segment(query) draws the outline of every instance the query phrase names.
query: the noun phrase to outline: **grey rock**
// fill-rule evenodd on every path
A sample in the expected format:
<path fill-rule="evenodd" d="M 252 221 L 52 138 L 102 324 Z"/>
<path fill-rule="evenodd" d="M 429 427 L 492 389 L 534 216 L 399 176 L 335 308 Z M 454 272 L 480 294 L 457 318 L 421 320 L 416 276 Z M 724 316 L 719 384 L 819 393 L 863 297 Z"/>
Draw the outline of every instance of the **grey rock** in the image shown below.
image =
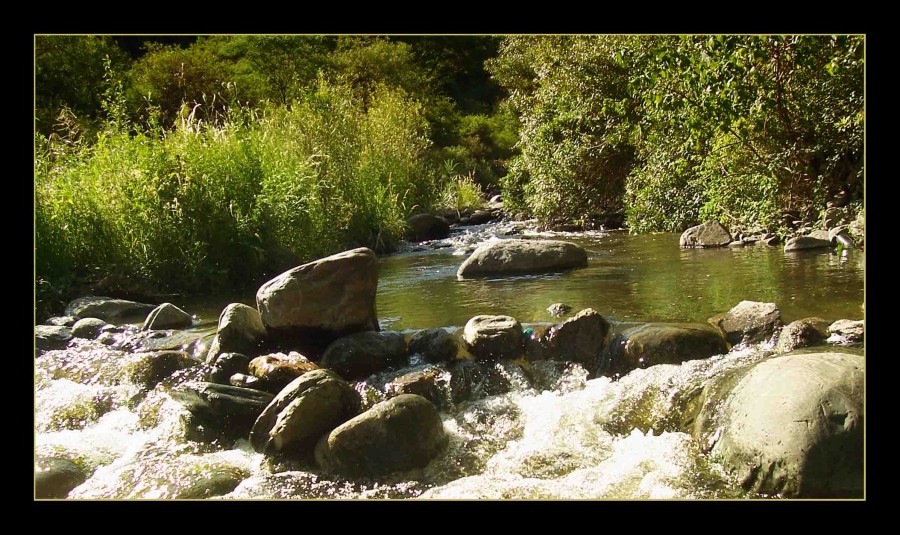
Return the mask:
<path fill-rule="evenodd" d="M 575 243 L 553 240 L 506 239 L 481 245 L 462 263 L 457 272 L 458 279 L 497 274 L 517 274 L 549 272 L 587 266 L 587 252 Z"/>
<path fill-rule="evenodd" d="M 614 336 L 604 351 L 603 364 L 597 375 L 622 376 L 635 369 L 648 367 L 660 364 L 680 364 L 690 360 L 703 359 L 728 352 L 729 348 L 721 332 L 710 325 L 699 323 L 649 323 L 625 329 L 621 334 Z"/>
<path fill-rule="evenodd" d="M 469 220 L 469 224 L 474 225 L 478 225 L 482 224 L 487 223 L 494 219 L 494 215 L 490 211 L 478 209 L 470 216 Z"/>
<path fill-rule="evenodd" d="M 210 440 L 223 436 L 230 438 L 247 437 L 258 417 L 275 396 L 269 393 L 253 389 L 229 386 L 206 382 L 185 382 L 170 390 L 170 396 L 184 406 L 192 415 L 191 425 L 198 430 L 198 438 Z"/>
<path fill-rule="evenodd" d="M 250 434 L 250 441 L 255 451 L 269 455 L 281 455 L 310 459 L 317 440 L 357 414 L 359 406 L 359 396 L 349 384 L 332 371 L 319 369 L 311 371 L 295 379 L 278 394 L 259 415 Z"/>
<path fill-rule="evenodd" d="M 589 308 L 581 311 L 573 317 L 547 329 L 541 338 L 540 343 L 544 350 L 543 356 L 549 359 L 577 362 L 593 372 L 597 367 L 601 353 L 607 342 L 610 326 L 608 322 L 594 309 Z"/>
<path fill-rule="evenodd" d="M 227 306 L 220 315 L 216 337 L 210 346 L 207 357 L 207 363 L 213 363 L 220 353 L 234 352 L 248 354 L 254 353 L 258 344 L 267 334 L 258 311 L 246 305 L 238 303 L 232 303 Z"/>
<path fill-rule="evenodd" d="M 566 304 L 562 303 L 554 303 L 547 308 L 547 312 L 553 316 L 557 317 L 561 317 L 568 313 L 572 310 L 572 307 Z"/>
<path fill-rule="evenodd" d="M 252 375 L 241 373 L 236 373 L 228 378 L 228 384 L 235 387 L 249 388 L 257 390 L 264 390 L 256 387 L 260 383 L 260 379 Z"/>
<path fill-rule="evenodd" d="M 53 457 L 40 457 L 35 460 L 34 489 L 34 498 L 39 499 L 59 499 L 66 498 L 70 491 L 85 481 L 88 475 L 77 465 L 70 460 Z"/>
<path fill-rule="evenodd" d="M 749 344 L 758 342 L 769 341 L 775 333 L 783 324 L 780 311 L 775 303 L 766 303 L 747 301 L 742 301 L 724 315 L 710 318 L 709 322 L 721 330 L 729 344 L 734 345 L 741 343 Z"/>
<path fill-rule="evenodd" d="M 799 320 L 790 323 L 781 330 L 776 347 L 776 350 L 781 353 L 786 353 L 798 348 L 811 346 L 822 343 L 827 339 L 829 322 L 821 318 L 813 317 Z"/>
<path fill-rule="evenodd" d="M 828 330 L 831 335 L 837 335 L 844 343 L 858 343 L 864 341 L 864 320 L 859 320 L 840 319 L 829 325 Z"/>
<path fill-rule="evenodd" d="M 789 498 L 859 498 L 863 496 L 864 420 L 864 356 L 844 353 L 793 353 L 759 362 L 737 383 L 722 403 L 703 409 L 719 412 L 721 425 L 715 429 L 711 456 L 737 475 L 743 487 L 759 493 L 780 495 Z"/>
<path fill-rule="evenodd" d="M 43 323 L 47 325 L 72 327 L 80 318 L 73 316 L 58 316 L 49 318 Z"/>
<path fill-rule="evenodd" d="M 730 233 L 718 221 L 712 220 L 699 225 L 689 228 L 681 235 L 679 243 L 681 247 L 687 248 L 692 247 L 706 248 L 711 247 L 720 247 L 728 245 L 732 240 Z"/>
<path fill-rule="evenodd" d="M 66 307 L 65 314 L 82 318 L 98 318 L 111 323 L 129 318 L 145 316 L 156 307 L 149 304 L 100 296 L 88 296 L 73 300 Z"/>
<path fill-rule="evenodd" d="M 428 366 L 428 367 L 400 374 L 385 383 L 384 389 L 385 393 L 389 398 L 404 394 L 414 394 L 422 396 L 431 402 L 437 407 L 447 407 L 447 395 L 449 384 L 449 373 L 445 368 L 437 366 Z"/>
<path fill-rule="evenodd" d="M 417 354 L 421 355 L 426 362 L 433 363 L 448 361 L 457 357 L 459 351 L 459 347 L 456 338 L 445 330 L 440 328 L 436 328 L 418 331 L 411 337 L 408 344 L 408 348 L 410 355 Z"/>
<path fill-rule="evenodd" d="M 109 324 L 103 320 L 96 318 L 84 318 L 77 321 L 72 327 L 72 334 L 74 337 L 86 339 L 95 339 L 101 333 L 103 328 Z"/>
<path fill-rule="evenodd" d="M 180 329 L 190 327 L 193 323 L 191 315 L 180 308 L 170 303 L 163 303 L 151 311 L 147 317 L 142 328 L 144 330 L 153 330 Z"/>
<path fill-rule="evenodd" d="M 229 379 L 236 374 L 247 374 L 250 360 L 248 356 L 238 353 L 231 352 L 221 354 L 212 365 L 207 381 L 220 384 L 230 384 Z M 247 386 L 239 384 L 234 386 Z"/>
<path fill-rule="evenodd" d="M 343 334 L 359 331 L 379 330 L 375 302 L 378 279 L 378 260 L 374 252 L 367 248 L 358 248 L 301 265 L 285 272 L 261 286 L 256 295 L 257 306 L 264 324 L 270 330 L 290 331 L 294 329 L 313 329 Z"/>
<path fill-rule="evenodd" d="M 784 251 L 787 252 L 810 249 L 823 248 L 831 248 L 831 241 L 827 238 L 827 233 L 824 240 L 819 237 L 809 236 L 800 236 L 789 239 L 785 244 Z"/>
<path fill-rule="evenodd" d="M 423 397 L 411 394 L 404 394 L 378 404 L 371 409 L 339 426 L 320 440 L 315 449 L 316 462 L 324 471 L 354 477 L 376 476 L 424 467 L 442 451 L 448 442 L 448 437 L 440 417 L 434 405 Z"/>
<path fill-rule="evenodd" d="M 388 331 L 381 332 L 367 331 L 353 334 L 339 338 L 327 347 L 319 363 L 321 367 L 333 370 L 347 380 L 360 380 L 374 373 L 390 367 L 400 367 L 408 364 L 407 348 L 404 336 L 400 332 Z"/>
<path fill-rule="evenodd" d="M 443 239 L 449 236 L 450 224 L 445 218 L 428 214 L 418 214 L 409 218 L 406 222 L 409 229 L 407 235 L 407 239 L 412 242 L 418 242 L 430 240 Z"/>
<path fill-rule="evenodd" d="M 38 325 L 35 328 L 35 347 L 40 350 L 51 350 L 62 349 L 66 347 L 68 343 L 73 337 L 72 330 L 67 327 L 62 326 Z"/>
<path fill-rule="evenodd" d="M 728 244 L 728 247 L 734 248 L 738 248 L 743 247 L 748 244 L 745 241 L 741 240 L 735 240 L 737 241 L 733 241 Z"/>
<path fill-rule="evenodd" d="M 142 386 L 148 389 L 153 387 L 179 370 L 185 369 L 202 364 L 183 351 L 160 351 L 144 354 L 128 365 L 126 375 L 131 382 Z"/>
<path fill-rule="evenodd" d="M 476 359 L 485 360 L 512 359 L 518 358 L 523 352 L 523 332 L 521 324 L 514 317 L 499 315 L 479 315 L 470 319 L 464 327 L 463 342 L 466 348 Z"/>
<path fill-rule="evenodd" d="M 759 242 L 768 246 L 778 246 L 781 242 L 781 238 L 775 234 L 774 236 L 770 236 L 763 239 Z"/>

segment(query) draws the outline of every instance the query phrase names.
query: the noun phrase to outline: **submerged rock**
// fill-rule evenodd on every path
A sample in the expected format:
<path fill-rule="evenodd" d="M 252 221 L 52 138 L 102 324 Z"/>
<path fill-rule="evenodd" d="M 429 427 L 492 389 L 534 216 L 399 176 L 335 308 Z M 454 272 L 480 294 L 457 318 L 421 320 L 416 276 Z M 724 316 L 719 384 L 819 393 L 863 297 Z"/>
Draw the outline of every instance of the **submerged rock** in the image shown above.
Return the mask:
<path fill-rule="evenodd" d="M 679 364 L 685 361 L 708 358 L 712 356 L 727 353 L 729 348 L 721 332 L 706 324 L 677 323 L 649 323 L 627 329 L 619 335 L 615 336 L 604 351 L 603 365 L 597 371 L 598 375 L 614 376 L 626 374 L 634 369 L 645 368 L 659 364 Z"/>
<path fill-rule="evenodd" d="M 34 489 L 34 498 L 39 499 L 59 499 L 66 498 L 70 491 L 85 481 L 88 475 L 77 465 L 70 460 L 53 457 L 40 457 L 35 460 Z"/>
<path fill-rule="evenodd" d="M 347 380 L 361 380 L 372 374 L 390 367 L 398 367 L 406 365 L 408 361 L 406 342 L 404 337 L 400 332 L 388 331 L 382 332 L 366 331 L 345 336 L 336 340 L 328 346 L 320 362 L 320 366 L 334 371 Z"/>
<path fill-rule="evenodd" d="M 352 477 L 370 477 L 419 468 L 423 468 L 441 452 L 448 442 L 448 437 L 439 414 L 433 404 L 423 397 L 412 394 L 404 394 L 378 404 L 368 411 L 342 424 L 320 440 L 315 449 L 316 462 L 325 471 Z"/>
<path fill-rule="evenodd" d="M 73 300 L 66 306 L 65 315 L 82 318 L 98 318 L 108 322 L 113 322 L 131 317 L 144 316 L 150 313 L 155 307 L 154 305 L 125 300 L 99 296 L 88 296 Z"/>
<path fill-rule="evenodd" d="M 728 245 L 732 240 L 730 233 L 717 220 L 712 220 L 704 223 L 687 229 L 681 236 L 679 242 L 680 246 L 684 248 L 697 247 L 701 248 L 716 247 L 720 247 Z"/>
<path fill-rule="evenodd" d="M 467 350 L 478 360 L 516 359 L 523 353 L 523 332 L 521 324 L 514 318 L 510 316 L 494 315 L 479 315 L 470 319 L 464 327 L 463 340 Z"/>
<path fill-rule="evenodd" d="M 144 322 L 142 329 L 149 330 L 180 329 L 190 327 L 193 322 L 191 315 L 178 307 L 170 303 L 163 303 L 151 311 Z"/>
<path fill-rule="evenodd" d="M 563 270 L 587 266 L 587 253 L 582 247 L 568 242 L 553 240 L 506 239 L 487 243 L 477 248 L 463 263 L 456 272 L 459 279 L 496 274 L 514 274 L 537 273 Z"/>
<path fill-rule="evenodd" d="M 258 311 L 246 305 L 238 303 L 231 303 L 220 314 L 216 336 L 208 351 L 206 362 L 210 364 L 214 363 L 220 354 L 234 352 L 248 354 L 254 353 L 259 343 L 267 334 Z"/>
<path fill-rule="evenodd" d="M 78 338 L 89 339 L 95 339 L 101 333 L 103 328 L 110 324 L 98 318 L 84 318 L 79 320 L 71 327 L 73 336 Z"/>
<path fill-rule="evenodd" d="M 776 304 L 747 301 L 742 301 L 725 314 L 709 318 L 709 322 L 721 330 L 729 344 L 734 345 L 741 343 L 749 344 L 771 340 L 775 333 L 783 324 L 781 313 Z"/>
<path fill-rule="evenodd" d="M 62 326 L 38 325 L 35 328 L 35 347 L 39 350 L 49 350 L 64 349 L 73 337 L 72 330 L 67 327 Z"/>
<path fill-rule="evenodd" d="M 171 397 L 182 404 L 192 415 L 192 426 L 197 432 L 197 439 L 212 440 L 221 435 L 231 438 L 247 437 L 259 415 L 274 398 L 272 394 L 258 390 L 217 384 L 206 382 L 188 382 L 180 385 L 170 391 Z"/>
<path fill-rule="evenodd" d="M 411 337 L 408 344 L 408 348 L 410 355 L 419 354 L 426 362 L 433 363 L 443 362 L 451 360 L 457 357 L 459 351 L 459 347 L 456 338 L 445 330 L 441 328 L 436 328 L 418 331 Z"/>
<path fill-rule="evenodd" d="M 824 342 L 828 336 L 828 322 L 821 318 L 813 317 L 795 321 L 787 325 L 781 330 L 776 347 L 776 350 L 781 353 L 789 352 L 795 349 L 819 344 Z"/>
<path fill-rule="evenodd" d="M 721 424 L 713 436 L 712 456 L 722 461 L 726 468 L 736 473 L 745 489 L 764 494 L 777 494 L 790 498 L 859 498 L 863 496 L 864 421 L 864 356 L 844 353 L 795 353 L 765 360 L 757 364 L 734 386 L 723 403 L 703 409 L 719 411 Z"/>
<path fill-rule="evenodd" d="M 540 339 L 544 358 L 577 362 L 589 370 L 595 370 L 601 353 L 606 343 L 610 328 L 609 323 L 594 309 L 589 308 L 581 311 L 573 317 L 559 324 L 548 329 Z"/>
<path fill-rule="evenodd" d="M 565 315 L 571 311 L 572 307 L 566 304 L 562 303 L 554 303 L 547 308 L 547 312 L 551 315 L 557 317 L 561 317 Z"/>
<path fill-rule="evenodd" d="M 378 260 L 374 252 L 367 248 L 358 248 L 307 263 L 289 270 L 262 285 L 256 295 L 257 306 L 263 322 L 268 330 L 286 332 L 312 329 L 341 335 L 359 331 L 379 330 L 375 305 L 375 301 L 378 279 Z"/>
<path fill-rule="evenodd" d="M 310 459 L 317 440 L 356 414 L 359 408 L 359 396 L 349 384 L 331 370 L 312 370 L 297 378 L 288 385 L 269 403 L 256 420 L 250 433 L 250 441 L 255 451 L 269 455 L 277 454 Z"/>
<path fill-rule="evenodd" d="M 409 228 L 407 238 L 410 242 L 417 242 L 447 238 L 449 236 L 450 224 L 445 218 L 424 213 L 411 216 L 406 222 Z"/>
<path fill-rule="evenodd" d="M 200 361 L 194 359 L 187 353 L 183 351 L 160 351 L 146 354 L 129 364 L 126 375 L 131 382 L 142 386 L 147 389 L 153 388 L 157 384 L 180 370 L 189 368 L 200 364 Z"/>
<path fill-rule="evenodd" d="M 450 399 L 453 404 L 458 404 L 491 396 L 505 394 L 512 391 L 531 387 L 530 378 L 517 360 L 505 360 L 494 362 L 465 359 L 451 363 L 448 367 L 450 374 L 449 384 L 450 394 Z"/>

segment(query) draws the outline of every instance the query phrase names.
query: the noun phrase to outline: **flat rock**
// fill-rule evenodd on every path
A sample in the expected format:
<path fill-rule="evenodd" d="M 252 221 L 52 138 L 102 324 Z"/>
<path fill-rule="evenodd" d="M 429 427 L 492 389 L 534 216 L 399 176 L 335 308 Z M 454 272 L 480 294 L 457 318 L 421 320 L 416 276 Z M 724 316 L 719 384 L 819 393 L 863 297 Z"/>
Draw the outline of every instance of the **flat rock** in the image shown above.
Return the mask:
<path fill-rule="evenodd" d="M 133 317 L 147 316 L 155 307 L 154 305 L 100 296 L 88 296 L 73 300 L 66 306 L 65 315 L 82 318 L 98 318 L 111 323 Z"/>
<path fill-rule="evenodd" d="M 785 244 L 784 251 L 787 252 L 810 249 L 823 248 L 831 248 L 831 241 L 827 237 L 827 232 L 824 239 L 812 236 L 800 236 L 789 239 Z"/>
<path fill-rule="evenodd" d="M 462 264 L 457 271 L 458 279 L 499 274 L 521 274 L 549 272 L 587 266 L 587 253 L 582 247 L 569 242 L 549 240 L 506 239 L 480 245 Z"/>
<path fill-rule="evenodd" d="M 483 360 L 514 359 L 521 355 L 524 347 L 522 326 L 516 319 L 510 316 L 498 315 L 479 315 L 470 319 L 465 325 L 462 340 L 467 349 L 476 359 Z"/>

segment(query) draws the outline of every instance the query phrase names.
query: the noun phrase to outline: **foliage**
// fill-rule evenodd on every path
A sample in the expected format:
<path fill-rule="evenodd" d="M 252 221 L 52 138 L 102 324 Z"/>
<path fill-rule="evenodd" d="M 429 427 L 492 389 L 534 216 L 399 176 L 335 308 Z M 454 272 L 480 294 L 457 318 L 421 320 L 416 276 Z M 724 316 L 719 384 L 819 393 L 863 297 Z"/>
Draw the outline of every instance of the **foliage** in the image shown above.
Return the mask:
<path fill-rule="evenodd" d="M 443 169 L 443 185 L 438 202 L 442 208 L 459 212 L 464 210 L 481 208 L 484 203 L 484 193 L 474 177 L 474 172 L 470 171 L 466 174 L 457 174 L 458 164 L 449 159 L 444 162 Z"/>

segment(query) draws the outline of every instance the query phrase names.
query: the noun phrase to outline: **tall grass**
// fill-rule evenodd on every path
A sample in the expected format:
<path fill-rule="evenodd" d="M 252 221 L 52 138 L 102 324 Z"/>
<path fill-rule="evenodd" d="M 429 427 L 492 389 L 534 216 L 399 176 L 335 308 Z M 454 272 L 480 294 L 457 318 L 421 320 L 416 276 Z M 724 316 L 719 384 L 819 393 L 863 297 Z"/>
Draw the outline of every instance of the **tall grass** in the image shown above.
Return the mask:
<path fill-rule="evenodd" d="M 127 132 L 121 126 L 104 129 L 93 144 L 75 143 L 75 133 L 50 140 L 38 137 L 35 143 L 35 263 L 39 296 L 98 281 L 160 292 L 207 293 L 248 287 L 292 265 L 358 245 L 390 250 L 402 234 L 403 221 L 413 210 L 432 206 L 435 195 L 424 154 L 428 147 L 426 124 L 418 104 L 399 91 L 379 88 L 367 109 L 345 87 L 321 82 L 310 96 L 288 108 L 275 107 L 264 110 L 233 108 L 213 126 L 185 113 L 172 131 Z"/>

